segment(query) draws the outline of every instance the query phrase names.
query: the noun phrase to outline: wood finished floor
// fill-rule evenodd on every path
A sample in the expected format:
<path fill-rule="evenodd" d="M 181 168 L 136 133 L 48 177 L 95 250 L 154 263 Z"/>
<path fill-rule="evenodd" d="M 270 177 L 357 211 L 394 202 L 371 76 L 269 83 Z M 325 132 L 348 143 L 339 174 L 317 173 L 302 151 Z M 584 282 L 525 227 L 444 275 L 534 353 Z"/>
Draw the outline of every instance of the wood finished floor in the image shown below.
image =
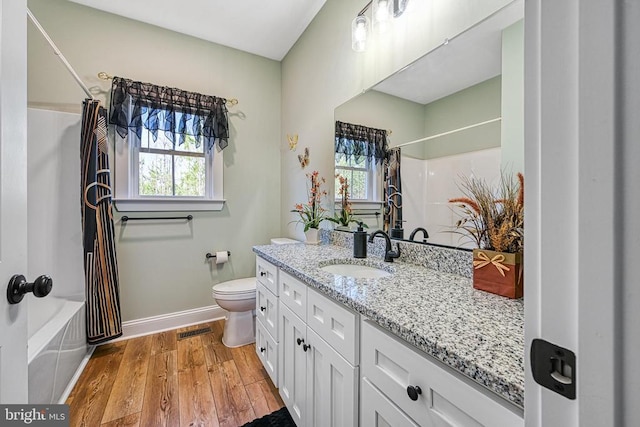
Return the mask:
<path fill-rule="evenodd" d="M 232 349 L 225 347 L 221 341 L 224 322 L 222 320 L 99 346 L 95 351 L 67 400 L 70 407 L 70 426 L 99 426 L 118 427 L 131 426 L 169 427 L 204 426 L 236 427 L 281 408 L 284 404 L 255 353 L 254 344 Z M 178 333 L 208 326 L 212 332 L 178 340 Z"/>

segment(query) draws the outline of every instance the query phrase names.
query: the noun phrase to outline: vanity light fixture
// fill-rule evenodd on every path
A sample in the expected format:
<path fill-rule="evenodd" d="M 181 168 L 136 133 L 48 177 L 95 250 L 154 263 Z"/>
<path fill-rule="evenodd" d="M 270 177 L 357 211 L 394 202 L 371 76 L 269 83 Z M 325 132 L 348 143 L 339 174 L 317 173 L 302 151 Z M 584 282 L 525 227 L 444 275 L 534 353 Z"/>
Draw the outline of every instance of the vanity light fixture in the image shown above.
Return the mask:
<path fill-rule="evenodd" d="M 366 44 L 369 34 L 371 25 L 369 19 L 365 14 L 371 7 L 372 11 L 373 26 L 379 34 L 387 31 L 392 19 L 401 16 L 406 9 L 409 0 L 370 0 L 352 21 L 352 49 L 357 52 L 363 52 L 366 48 Z"/>

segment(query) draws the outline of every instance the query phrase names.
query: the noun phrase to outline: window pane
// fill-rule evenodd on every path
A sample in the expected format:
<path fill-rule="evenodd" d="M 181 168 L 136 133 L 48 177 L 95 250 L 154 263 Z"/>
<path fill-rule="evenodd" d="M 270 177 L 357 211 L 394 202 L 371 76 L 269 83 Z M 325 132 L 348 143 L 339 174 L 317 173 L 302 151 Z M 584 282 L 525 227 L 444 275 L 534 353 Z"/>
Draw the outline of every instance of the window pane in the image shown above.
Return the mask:
<path fill-rule="evenodd" d="M 367 199 L 367 174 L 365 171 L 353 170 L 351 174 L 350 184 L 350 194 L 352 199 Z"/>
<path fill-rule="evenodd" d="M 205 194 L 205 157 L 175 156 L 175 196 L 198 196 L 203 197 Z"/>
<path fill-rule="evenodd" d="M 146 196 L 169 196 L 173 195 L 172 188 L 172 155 L 167 155 L 139 152 L 139 194 Z"/>
<path fill-rule="evenodd" d="M 366 169 L 367 167 L 367 157 L 365 156 L 360 156 L 360 157 L 359 161 L 355 161 L 357 160 L 353 157 L 351 157 L 351 166 L 353 167 Z"/>
<path fill-rule="evenodd" d="M 348 157 L 342 154 L 336 153 L 335 156 L 335 165 L 338 166 L 349 166 L 350 162 L 349 163 Z"/>
<path fill-rule="evenodd" d="M 196 153 L 204 153 L 204 145 L 201 141 L 198 145 L 197 140 L 194 136 L 189 135 L 185 135 L 183 144 L 179 144 L 179 136 L 176 136 L 176 143 L 175 150 L 178 151 Z"/>

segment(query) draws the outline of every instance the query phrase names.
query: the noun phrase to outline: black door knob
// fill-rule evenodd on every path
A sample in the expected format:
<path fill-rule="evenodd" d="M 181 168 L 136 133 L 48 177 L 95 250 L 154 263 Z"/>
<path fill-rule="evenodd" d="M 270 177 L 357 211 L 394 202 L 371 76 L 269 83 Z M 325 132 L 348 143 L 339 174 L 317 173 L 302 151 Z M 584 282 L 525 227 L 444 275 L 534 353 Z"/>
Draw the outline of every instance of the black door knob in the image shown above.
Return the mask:
<path fill-rule="evenodd" d="M 307 350 L 311 348 L 311 345 L 305 344 L 303 345 L 303 349 L 306 353 Z"/>
<path fill-rule="evenodd" d="M 265 272 L 260 272 L 260 276 L 262 277 L 266 276 L 267 273 Z"/>
<path fill-rule="evenodd" d="M 260 309 L 261 311 L 265 311 L 266 309 L 266 307 L 265 306 L 261 306 Z"/>
<path fill-rule="evenodd" d="M 416 401 L 418 398 L 422 393 L 421 389 L 419 386 L 415 386 L 409 385 L 407 388 L 407 393 L 409 397 L 412 401 Z"/>
<path fill-rule="evenodd" d="M 266 351 L 266 348 L 262 347 L 260 347 L 260 352 L 263 353 Z"/>
<path fill-rule="evenodd" d="M 297 345 L 302 345 L 300 344 L 304 343 L 304 339 L 298 338 L 297 337 L 296 343 L 297 341 Z"/>
<path fill-rule="evenodd" d="M 16 304 L 22 301 L 26 293 L 33 292 L 34 296 L 41 298 L 49 294 L 52 288 L 53 284 L 51 277 L 44 275 L 39 276 L 34 282 L 28 283 L 26 279 L 23 275 L 14 275 L 11 279 L 7 288 L 7 299 L 10 304 Z"/>

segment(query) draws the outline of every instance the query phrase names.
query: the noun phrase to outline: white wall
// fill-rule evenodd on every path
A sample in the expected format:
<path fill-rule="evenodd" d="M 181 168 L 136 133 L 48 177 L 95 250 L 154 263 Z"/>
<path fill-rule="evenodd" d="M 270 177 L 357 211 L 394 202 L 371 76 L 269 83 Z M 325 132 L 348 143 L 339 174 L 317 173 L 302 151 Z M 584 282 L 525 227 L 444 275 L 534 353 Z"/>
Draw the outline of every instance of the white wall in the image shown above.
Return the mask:
<path fill-rule="evenodd" d="M 29 108 L 27 113 L 28 199 L 28 280 L 34 280 L 38 275 L 47 274 L 51 276 L 54 284 L 51 295 L 61 297 L 70 297 L 77 300 L 84 300 L 84 279 L 81 222 L 80 159 L 80 129 L 81 115 L 73 113 L 67 113 Z M 30 308 L 35 309 L 39 300 L 30 298 Z"/>

